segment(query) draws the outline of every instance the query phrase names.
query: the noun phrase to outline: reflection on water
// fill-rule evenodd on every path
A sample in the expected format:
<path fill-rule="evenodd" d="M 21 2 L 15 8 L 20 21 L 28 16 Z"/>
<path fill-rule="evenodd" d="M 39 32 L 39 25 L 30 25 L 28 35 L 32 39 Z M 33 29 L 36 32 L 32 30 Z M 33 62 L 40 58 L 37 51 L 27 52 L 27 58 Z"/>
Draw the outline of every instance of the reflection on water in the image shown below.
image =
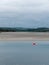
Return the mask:
<path fill-rule="evenodd" d="M 32 46 L 32 41 L 0 41 L 0 65 L 49 65 L 49 41 L 34 41 L 38 44 L 36 46 Z"/>

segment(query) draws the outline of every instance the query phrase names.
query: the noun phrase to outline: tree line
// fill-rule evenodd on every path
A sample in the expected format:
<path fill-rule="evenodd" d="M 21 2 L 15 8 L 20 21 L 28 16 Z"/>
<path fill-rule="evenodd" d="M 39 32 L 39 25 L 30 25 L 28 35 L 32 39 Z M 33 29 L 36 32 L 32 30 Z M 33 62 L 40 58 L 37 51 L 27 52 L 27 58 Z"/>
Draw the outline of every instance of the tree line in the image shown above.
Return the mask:
<path fill-rule="evenodd" d="M 4 27 L 0 27 L 0 32 L 49 32 L 49 28 L 42 27 L 40 28 L 24 28 L 18 27 L 14 28 Z"/>

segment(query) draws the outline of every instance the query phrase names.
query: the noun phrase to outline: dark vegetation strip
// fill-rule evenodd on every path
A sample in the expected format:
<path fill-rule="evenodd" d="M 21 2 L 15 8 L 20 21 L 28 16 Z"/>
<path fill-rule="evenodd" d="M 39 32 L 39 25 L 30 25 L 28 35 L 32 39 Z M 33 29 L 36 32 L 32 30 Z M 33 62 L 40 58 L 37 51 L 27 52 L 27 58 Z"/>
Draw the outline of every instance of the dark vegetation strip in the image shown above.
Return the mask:
<path fill-rule="evenodd" d="M 40 28 L 24 28 L 18 27 L 14 28 L 4 27 L 0 27 L 0 32 L 49 32 L 49 28 L 42 28 L 44 27 Z"/>

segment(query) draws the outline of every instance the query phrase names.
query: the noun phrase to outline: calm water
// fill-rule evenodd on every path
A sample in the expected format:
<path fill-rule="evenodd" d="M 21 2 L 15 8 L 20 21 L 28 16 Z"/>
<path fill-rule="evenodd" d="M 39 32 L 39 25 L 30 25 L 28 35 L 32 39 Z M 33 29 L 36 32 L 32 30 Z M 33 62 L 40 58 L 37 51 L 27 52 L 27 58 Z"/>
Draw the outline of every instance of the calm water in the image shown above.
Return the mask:
<path fill-rule="evenodd" d="M 49 41 L 0 41 L 0 65 L 49 65 Z M 36 46 L 32 46 L 32 42 L 36 42 L 37 45 Z"/>

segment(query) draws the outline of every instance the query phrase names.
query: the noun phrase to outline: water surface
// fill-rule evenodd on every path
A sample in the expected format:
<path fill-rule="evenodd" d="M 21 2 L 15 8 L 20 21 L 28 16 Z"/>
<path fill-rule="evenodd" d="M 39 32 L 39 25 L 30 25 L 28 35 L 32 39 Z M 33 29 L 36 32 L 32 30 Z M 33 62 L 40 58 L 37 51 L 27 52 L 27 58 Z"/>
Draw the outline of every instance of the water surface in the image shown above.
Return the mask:
<path fill-rule="evenodd" d="M 0 41 L 0 65 L 49 65 L 49 41 L 4 41 Z M 34 42 L 37 44 L 34 46 L 32 44 Z"/>

